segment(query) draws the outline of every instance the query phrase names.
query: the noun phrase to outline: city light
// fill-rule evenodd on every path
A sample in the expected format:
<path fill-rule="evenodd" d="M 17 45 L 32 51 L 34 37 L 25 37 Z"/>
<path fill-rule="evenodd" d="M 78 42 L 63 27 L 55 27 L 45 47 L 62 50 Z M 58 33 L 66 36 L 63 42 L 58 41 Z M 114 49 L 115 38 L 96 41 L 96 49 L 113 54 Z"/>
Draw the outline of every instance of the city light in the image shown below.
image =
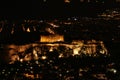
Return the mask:
<path fill-rule="evenodd" d="M 0 60 L 1 58 L 0 67 L 0 79 L 5 80 L 19 80 L 17 79 L 24 80 L 22 79 L 31 80 L 95 80 L 99 79 L 106 80 L 117 80 L 120 71 L 119 68 L 120 65 L 117 60 L 117 56 L 111 56 L 114 55 L 118 55 L 117 51 L 118 51 L 119 44 L 116 42 L 119 42 L 119 20 L 117 19 L 111 19 L 115 17 L 115 16 L 119 16 L 119 11 L 115 10 L 109 10 L 107 11 L 112 13 L 110 14 L 102 13 L 99 15 L 104 15 L 108 17 L 109 17 L 109 19 L 98 17 L 100 18 L 78 17 L 76 16 L 50 20 L 25 20 L 18 22 L 11 21 L 0 23 L 0 26 L 3 25 L 0 32 L 0 42 L 1 40 L 0 49 Z M 81 2 L 83 1 L 84 2 L 86 0 L 80 0 Z M 10 24 L 9 29 L 7 26 Z M 88 0 L 86 1 L 90 1 L 92 0 Z M 114 23 L 111 22 L 113 21 Z"/>
<path fill-rule="evenodd" d="M 42 56 L 43 61 L 44 60 L 48 58 L 46 56 Z"/>
<path fill-rule="evenodd" d="M 40 42 L 55 42 L 60 41 L 64 41 L 64 37 L 61 35 L 52 35 L 46 36 L 42 35 L 40 39 Z"/>
<path fill-rule="evenodd" d="M 31 29 L 27 28 L 27 32 L 30 32 L 30 30 Z"/>
<path fill-rule="evenodd" d="M 64 0 L 65 3 L 70 3 L 70 0 Z"/>

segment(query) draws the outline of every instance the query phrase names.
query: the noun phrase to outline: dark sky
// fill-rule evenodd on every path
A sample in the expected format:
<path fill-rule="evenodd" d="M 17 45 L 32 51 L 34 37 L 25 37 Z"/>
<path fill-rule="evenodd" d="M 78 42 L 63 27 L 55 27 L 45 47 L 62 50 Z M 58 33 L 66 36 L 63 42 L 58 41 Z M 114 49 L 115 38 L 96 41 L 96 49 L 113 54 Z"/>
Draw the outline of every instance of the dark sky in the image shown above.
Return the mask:
<path fill-rule="evenodd" d="M 2 0 L 4 1 L 0 1 L 0 16 L 16 17 L 23 16 L 39 16 L 37 15 L 42 16 L 44 16 L 49 15 L 49 16 L 57 14 L 56 15 L 58 14 L 58 11 L 60 15 L 63 11 L 59 11 L 62 10 L 63 10 L 63 4 L 62 6 L 60 2 L 60 6 L 59 4 L 57 4 L 50 2 L 52 0 L 49 0 L 49 2 L 44 3 L 40 0 L 12 0 L 6 1 L 8 0 Z"/>
<path fill-rule="evenodd" d="M 36 16 L 34 17 L 41 16 L 66 16 L 73 15 L 71 16 L 76 15 L 95 15 L 97 11 L 98 12 L 99 12 L 103 10 L 106 6 L 100 3 L 101 4 L 83 4 L 83 3 L 81 4 L 77 2 L 77 3 L 75 2 L 74 4 L 74 2 L 70 4 L 65 4 L 63 0 L 47 0 L 47 2 L 43 2 L 42 0 L 3 0 L 1 1 L 0 2 L 0 18 L 1 16 L 10 17 L 18 17 L 23 16 L 21 17 L 26 16 Z"/>

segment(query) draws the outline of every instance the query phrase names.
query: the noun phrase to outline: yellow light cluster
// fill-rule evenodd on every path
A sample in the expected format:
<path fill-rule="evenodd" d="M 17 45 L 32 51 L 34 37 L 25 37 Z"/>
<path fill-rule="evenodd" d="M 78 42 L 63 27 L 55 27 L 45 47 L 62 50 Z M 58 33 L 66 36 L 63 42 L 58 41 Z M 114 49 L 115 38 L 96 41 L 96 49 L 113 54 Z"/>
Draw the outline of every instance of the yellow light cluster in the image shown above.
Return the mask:
<path fill-rule="evenodd" d="M 64 41 L 64 37 L 61 35 L 54 35 L 44 36 L 45 35 L 41 36 L 40 42 L 55 42 Z"/>

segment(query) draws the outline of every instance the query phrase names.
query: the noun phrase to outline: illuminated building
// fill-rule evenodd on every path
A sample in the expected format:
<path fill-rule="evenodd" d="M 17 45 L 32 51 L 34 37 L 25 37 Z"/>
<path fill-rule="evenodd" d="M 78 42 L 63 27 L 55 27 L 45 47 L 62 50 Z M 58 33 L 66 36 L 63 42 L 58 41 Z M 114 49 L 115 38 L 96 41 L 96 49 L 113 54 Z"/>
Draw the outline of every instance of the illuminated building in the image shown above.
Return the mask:
<path fill-rule="evenodd" d="M 107 49 L 105 47 L 102 41 L 97 41 L 93 40 L 91 41 L 87 41 L 87 43 L 81 42 L 82 43 L 78 42 L 78 44 L 76 41 L 77 44 L 75 45 L 79 44 L 78 45 L 77 47 L 73 47 L 73 55 L 79 55 L 83 54 L 90 55 L 94 55 L 94 57 L 97 53 L 97 55 L 101 54 L 108 55 Z M 73 42 L 75 43 L 75 41 Z"/>
<path fill-rule="evenodd" d="M 58 42 L 62 41 L 63 43 L 64 39 L 64 36 L 62 35 L 50 35 L 46 36 L 42 35 L 40 39 L 40 42 Z"/>

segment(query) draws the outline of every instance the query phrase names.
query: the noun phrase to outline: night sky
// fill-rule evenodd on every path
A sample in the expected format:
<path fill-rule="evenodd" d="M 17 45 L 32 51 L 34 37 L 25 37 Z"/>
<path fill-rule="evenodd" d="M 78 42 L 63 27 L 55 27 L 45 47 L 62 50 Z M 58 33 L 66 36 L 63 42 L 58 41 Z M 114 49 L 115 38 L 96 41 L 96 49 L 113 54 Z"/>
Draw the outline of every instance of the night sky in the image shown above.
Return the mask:
<path fill-rule="evenodd" d="M 116 0 L 102 0 L 100 1 L 105 1 L 104 3 L 100 2 L 94 2 L 96 0 L 93 0 L 93 2 L 86 3 L 88 2 L 81 2 L 83 3 L 77 2 L 81 0 L 71 0 L 71 3 L 65 3 L 64 0 L 45 0 L 47 1 L 39 0 L 8 0 L 10 1 L 6 0 L 2 0 L 1 2 L 0 0 L 0 17 L 4 17 L 5 19 L 8 18 L 27 18 L 25 17 L 30 18 L 38 18 L 42 17 L 59 16 L 65 17 L 66 16 L 90 16 L 94 17 L 94 16 L 96 17 L 98 13 L 101 13 L 105 11 L 106 9 L 111 8 L 118 7 L 114 1 Z"/>
<path fill-rule="evenodd" d="M 71 3 L 65 3 L 64 0 L 43 0 L 45 1 L 41 0 L 8 0 L 10 1 L 6 0 L 2 0 L 0 3 L 0 14 L 1 14 L 0 16 L 11 17 L 21 17 L 19 16 L 24 17 L 22 16 L 27 17 L 27 16 L 30 17 L 36 17 L 40 16 L 38 17 L 47 16 L 75 16 L 75 15 L 79 16 L 83 15 L 81 16 L 96 16 L 96 12 L 97 13 L 103 12 L 106 8 L 111 8 L 116 7 L 116 2 L 115 4 L 114 0 L 105 0 L 105 2 L 104 3 L 100 2 L 96 3 L 97 2 L 88 2 L 90 3 L 85 2 L 81 3 L 76 0 L 71 0 Z"/>

